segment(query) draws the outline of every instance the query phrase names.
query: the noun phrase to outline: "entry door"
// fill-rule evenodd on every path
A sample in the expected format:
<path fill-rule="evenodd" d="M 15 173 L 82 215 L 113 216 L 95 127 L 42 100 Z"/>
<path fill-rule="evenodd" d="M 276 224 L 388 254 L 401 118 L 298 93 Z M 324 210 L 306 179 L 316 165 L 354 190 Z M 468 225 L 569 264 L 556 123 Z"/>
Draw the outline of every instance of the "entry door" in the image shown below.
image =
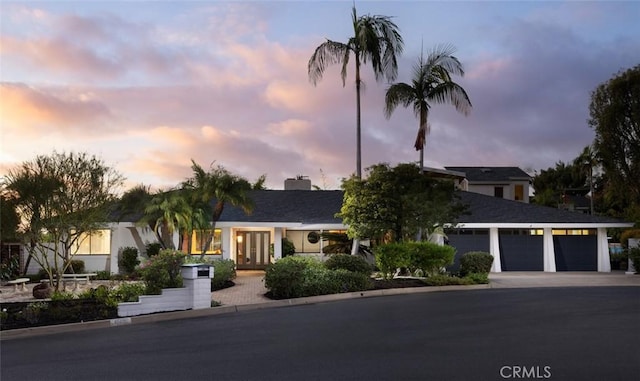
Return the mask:
<path fill-rule="evenodd" d="M 266 231 L 253 231 L 249 232 L 237 232 L 236 253 L 237 269 L 245 270 L 252 269 L 265 269 L 270 260 L 269 250 L 270 242 L 270 232 Z"/>

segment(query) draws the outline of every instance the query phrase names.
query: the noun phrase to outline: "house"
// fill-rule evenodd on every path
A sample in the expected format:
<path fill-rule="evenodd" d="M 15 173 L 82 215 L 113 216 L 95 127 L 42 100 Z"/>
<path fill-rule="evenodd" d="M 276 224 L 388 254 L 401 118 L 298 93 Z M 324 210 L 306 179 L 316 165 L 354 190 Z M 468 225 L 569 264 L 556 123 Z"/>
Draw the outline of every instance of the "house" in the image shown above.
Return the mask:
<path fill-rule="evenodd" d="M 525 203 L 529 203 L 529 190 L 531 181 L 531 177 L 521 169 L 517 167 L 452 167 L 448 166 L 444 168 L 449 172 L 463 175 L 464 179 L 456 182 L 459 189 L 463 190 L 511 200 L 520 201 Z"/>
<path fill-rule="evenodd" d="M 633 224 L 605 217 L 587 215 L 528 203 L 524 197 L 518 201 L 467 191 L 457 191 L 460 201 L 467 205 L 468 213 L 460 216 L 447 231 L 449 244 L 457 248 L 455 269 L 462 254 L 471 251 L 487 251 L 495 257 L 492 272 L 511 271 L 591 271 L 610 272 L 607 228 L 630 228 Z M 323 247 L 330 244 L 319 237 L 322 232 L 344 232 L 347 228 L 336 215 L 342 206 L 343 192 L 339 190 L 313 190 L 296 182 L 292 189 L 251 191 L 250 196 L 254 202 L 254 212 L 248 215 L 240 208 L 227 205 L 219 220 L 209 246 L 203 249 L 200 244 L 210 238 L 195 232 L 192 236 L 190 252 L 199 256 L 204 249 L 207 258 L 234 259 L 239 270 L 263 269 L 282 255 L 282 238 L 287 238 L 295 244 L 297 254 L 323 257 Z M 124 247 L 134 246 L 144 255 L 146 243 L 155 242 L 155 236 L 149 228 L 138 226 L 136 216 L 130 216 L 117 222 L 111 222 L 102 230 L 96 232 L 82 242 L 74 259 L 84 260 L 87 271 L 106 270 L 116 274 L 119 270 L 118 263 L 119 254 Z M 515 175 L 510 184 L 494 181 L 493 186 L 503 185 L 509 191 L 504 191 L 503 196 L 516 195 L 516 185 L 522 185 L 522 194 L 527 194 L 528 183 L 525 177 L 512 170 Z M 29 272 L 37 272 L 39 268 L 35 267 Z"/>

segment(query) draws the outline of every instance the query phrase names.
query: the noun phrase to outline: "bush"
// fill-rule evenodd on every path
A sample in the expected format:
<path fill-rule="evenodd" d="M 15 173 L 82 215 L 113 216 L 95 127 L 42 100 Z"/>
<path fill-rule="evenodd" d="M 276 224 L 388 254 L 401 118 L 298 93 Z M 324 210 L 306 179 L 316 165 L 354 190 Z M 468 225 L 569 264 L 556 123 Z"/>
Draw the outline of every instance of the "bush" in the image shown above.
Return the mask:
<path fill-rule="evenodd" d="M 20 273 L 19 256 L 13 256 L 4 260 L 0 265 L 0 280 L 7 281 L 16 278 Z"/>
<path fill-rule="evenodd" d="M 440 272 L 440 270 L 453 263 L 455 254 L 455 248 L 447 245 L 440 245 L 430 242 L 408 242 L 403 244 L 408 252 L 409 261 L 408 266 L 412 273 L 417 270 L 421 270 L 423 274 L 436 274 Z"/>
<path fill-rule="evenodd" d="M 180 273 L 182 264 L 184 263 L 185 257 L 184 253 L 174 250 L 167 249 L 161 250 L 159 254 L 153 256 L 139 267 L 140 273 L 146 285 L 146 292 L 149 294 L 160 294 L 163 288 L 175 288 L 183 286 L 183 281 Z"/>
<path fill-rule="evenodd" d="M 469 273 L 463 278 L 470 279 L 473 283 L 474 284 L 488 284 L 489 282 L 488 273 Z"/>
<path fill-rule="evenodd" d="M 145 249 L 147 257 L 150 258 L 154 256 L 158 255 L 162 248 L 161 244 L 159 243 L 149 243 L 145 245 Z"/>
<path fill-rule="evenodd" d="M 405 245 L 401 243 L 391 243 L 378 246 L 374 249 L 376 264 L 380 270 L 384 279 L 391 279 L 397 268 L 409 267 L 410 262 L 409 253 L 407 250 Z"/>
<path fill-rule="evenodd" d="M 343 269 L 331 270 L 315 259 L 297 256 L 291 256 L 281 259 L 267 267 L 265 275 L 265 285 L 271 292 L 272 297 L 278 299 L 302 297 L 365 290 L 371 288 L 373 282 L 367 275 Z"/>
<path fill-rule="evenodd" d="M 290 256 L 295 254 L 296 250 L 294 243 L 285 237 L 283 237 L 282 240 L 282 257 Z"/>
<path fill-rule="evenodd" d="M 486 252 L 476 251 L 472 251 L 464 254 L 460 259 L 460 265 L 461 263 L 460 271 L 463 276 L 467 274 L 474 273 L 489 273 L 494 259 L 492 255 Z"/>
<path fill-rule="evenodd" d="M 111 279 L 111 275 L 110 271 L 106 271 L 102 270 L 104 271 L 97 271 L 96 279 L 99 280 L 109 280 Z"/>
<path fill-rule="evenodd" d="M 122 283 L 117 287 L 109 292 L 109 298 L 115 300 L 117 306 L 117 303 L 126 302 L 136 302 L 139 300 L 139 296 L 145 294 L 146 288 L 144 284 L 138 283 Z"/>
<path fill-rule="evenodd" d="M 85 273 L 85 262 L 82 260 L 73 260 L 73 258 L 70 262 L 70 266 L 67 268 L 66 272 L 69 273 L 80 274 Z"/>
<path fill-rule="evenodd" d="M 625 230 L 621 235 L 620 237 L 620 241 L 621 245 L 625 248 L 628 248 L 628 240 L 631 238 L 640 238 L 640 229 L 634 228 L 633 228 Z"/>
<path fill-rule="evenodd" d="M 324 263 L 325 267 L 330 270 L 344 269 L 353 272 L 364 274 L 368 276 L 372 271 L 372 267 L 365 259 L 360 256 L 351 255 L 345 254 L 334 254 L 329 257 Z"/>
<path fill-rule="evenodd" d="M 634 267 L 636 271 L 636 273 L 640 273 L 640 247 L 636 247 L 632 248 L 628 248 L 628 256 L 633 262 Z"/>
<path fill-rule="evenodd" d="M 453 277 L 448 275 L 442 274 L 433 275 L 425 279 L 424 281 L 427 285 L 432 286 L 437 286 L 458 285 L 470 285 L 475 284 L 473 280 L 469 278 L 465 278 Z"/>
<path fill-rule="evenodd" d="M 271 292 L 273 298 L 293 298 L 301 296 L 303 293 L 304 271 L 306 268 L 314 266 L 308 258 L 297 256 L 288 256 L 268 265 L 265 271 L 265 285 Z"/>
<path fill-rule="evenodd" d="M 236 278 L 236 269 L 235 262 L 231 259 L 225 259 L 221 260 L 214 260 L 210 262 L 214 268 L 214 276 L 211 282 L 211 289 L 212 291 L 221 289 L 225 287 L 227 283 L 231 281 Z"/>
<path fill-rule="evenodd" d="M 121 251 L 121 256 L 118 262 L 119 266 L 124 270 L 125 274 L 131 274 L 135 272 L 136 266 L 140 265 L 140 261 L 138 258 L 138 249 L 134 247 L 124 247 Z"/>

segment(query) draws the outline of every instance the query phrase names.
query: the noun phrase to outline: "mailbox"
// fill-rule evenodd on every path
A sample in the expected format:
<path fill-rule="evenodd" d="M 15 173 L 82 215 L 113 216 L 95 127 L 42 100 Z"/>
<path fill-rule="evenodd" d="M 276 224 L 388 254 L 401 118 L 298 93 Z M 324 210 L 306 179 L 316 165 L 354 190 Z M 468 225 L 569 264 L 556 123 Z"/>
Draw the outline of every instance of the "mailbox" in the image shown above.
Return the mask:
<path fill-rule="evenodd" d="M 195 263 L 191 263 L 182 265 L 181 274 L 182 272 L 183 279 L 212 279 L 214 275 L 214 270 L 213 266 L 209 264 Z"/>

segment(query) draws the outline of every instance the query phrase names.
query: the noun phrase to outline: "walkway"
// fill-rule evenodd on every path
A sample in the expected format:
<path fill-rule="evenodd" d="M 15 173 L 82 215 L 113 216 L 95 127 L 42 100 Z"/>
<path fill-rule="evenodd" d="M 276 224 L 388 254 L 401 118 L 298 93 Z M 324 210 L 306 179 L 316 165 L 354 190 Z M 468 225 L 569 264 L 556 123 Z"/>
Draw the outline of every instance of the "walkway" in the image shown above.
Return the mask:
<path fill-rule="evenodd" d="M 264 271 L 238 271 L 236 279 L 234 280 L 235 286 L 221 290 L 212 292 L 212 300 L 219 302 L 223 305 L 243 305 L 264 303 L 272 300 L 263 295 L 268 291 L 264 285 Z"/>

